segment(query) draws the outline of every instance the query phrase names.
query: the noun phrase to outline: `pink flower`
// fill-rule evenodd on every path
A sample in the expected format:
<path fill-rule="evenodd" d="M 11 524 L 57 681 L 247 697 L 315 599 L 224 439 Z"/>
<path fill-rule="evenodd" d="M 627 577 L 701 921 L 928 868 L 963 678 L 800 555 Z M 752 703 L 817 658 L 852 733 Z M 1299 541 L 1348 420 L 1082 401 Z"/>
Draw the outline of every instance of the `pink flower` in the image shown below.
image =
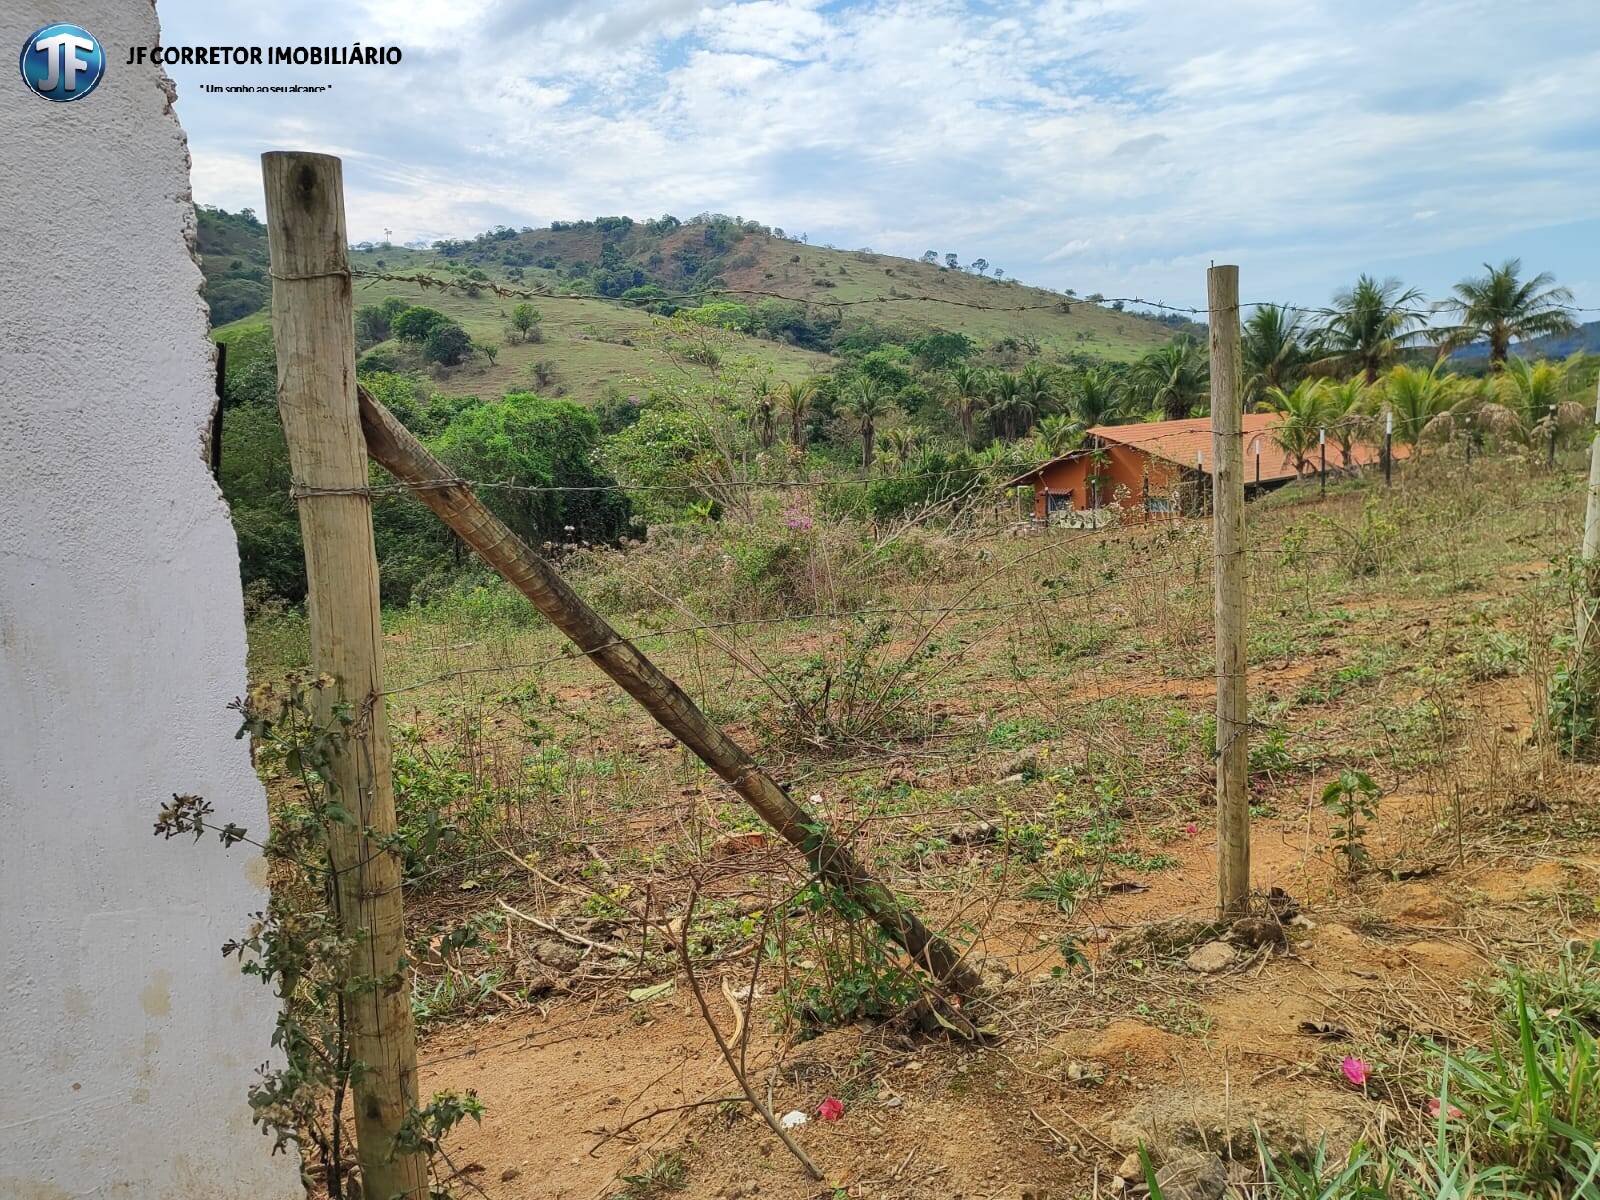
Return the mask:
<path fill-rule="evenodd" d="M 820 1118 L 825 1121 L 835 1121 L 841 1119 L 844 1113 L 844 1104 L 836 1098 L 829 1096 L 822 1101 L 817 1111 Z"/>
<path fill-rule="evenodd" d="M 1185 826 L 1185 833 L 1191 837 L 1196 836 L 1198 832 L 1198 827 L 1196 823 L 1191 822 Z"/>
<path fill-rule="evenodd" d="M 1441 1111 L 1441 1101 L 1437 1098 L 1432 1098 L 1427 1102 L 1426 1109 L 1427 1115 L 1433 1119 L 1437 1119 Z M 1463 1116 L 1462 1111 L 1453 1104 L 1448 1107 L 1447 1114 L 1448 1119 L 1457 1119 Z"/>
<path fill-rule="evenodd" d="M 1371 1072 L 1371 1066 L 1366 1062 L 1357 1058 L 1347 1057 L 1341 1061 L 1341 1070 L 1346 1079 L 1353 1085 L 1359 1087 L 1364 1086 L 1368 1079 Z"/>

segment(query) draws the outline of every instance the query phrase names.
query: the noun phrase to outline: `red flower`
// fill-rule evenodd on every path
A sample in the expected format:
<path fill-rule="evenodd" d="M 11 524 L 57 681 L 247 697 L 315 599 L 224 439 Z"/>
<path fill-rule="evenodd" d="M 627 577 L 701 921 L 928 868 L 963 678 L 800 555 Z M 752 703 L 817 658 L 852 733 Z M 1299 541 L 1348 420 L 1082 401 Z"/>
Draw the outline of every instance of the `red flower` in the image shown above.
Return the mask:
<path fill-rule="evenodd" d="M 825 1121 L 835 1121 L 841 1119 L 844 1113 L 844 1104 L 836 1098 L 829 1096 L 822 1101 L 817 1111 L 819 1117 Z"/>

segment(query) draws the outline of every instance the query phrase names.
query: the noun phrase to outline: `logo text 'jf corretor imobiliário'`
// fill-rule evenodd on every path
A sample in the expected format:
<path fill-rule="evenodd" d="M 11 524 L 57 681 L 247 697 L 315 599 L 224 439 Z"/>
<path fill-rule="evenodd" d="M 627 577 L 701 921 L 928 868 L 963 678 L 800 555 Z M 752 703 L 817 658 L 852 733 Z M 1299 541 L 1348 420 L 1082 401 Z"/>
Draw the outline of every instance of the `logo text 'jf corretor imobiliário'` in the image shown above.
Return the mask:
<path fill-rule="evenodd" d="M 38 96 L 58 103 L 82 99 L 94 90 L 104 77 L 106 62 L 104 49 L 96 38 L 83 28 L 67 23 L 57 23 L 42 28 L 27 38 L 22 47 L 19 64 L 24 83 Z"/>

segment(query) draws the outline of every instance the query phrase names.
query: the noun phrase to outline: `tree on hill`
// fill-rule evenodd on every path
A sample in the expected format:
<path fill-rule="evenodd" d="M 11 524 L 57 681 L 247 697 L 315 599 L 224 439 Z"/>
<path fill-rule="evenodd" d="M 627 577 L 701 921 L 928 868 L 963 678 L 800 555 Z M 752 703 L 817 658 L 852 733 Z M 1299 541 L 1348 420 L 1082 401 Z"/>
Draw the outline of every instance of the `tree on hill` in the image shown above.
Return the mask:
<path fill-rule="evenodd" d="M 443 313 L 435 309 L 421 306 L 413 306 L 405 309 L 391 319 L 390 326 L 392 335 L 402 341 L 422 345 L 437 326 L 450 323 L 450 319 Z"/>
<path fill-rule="evenodd" d="M 1420 289 L 1412 288 L 1403 290 L 1400 282 L 1392 277 L 1381 282 L 1362 273 L 1354 287 L 1334 296 L 1334 313 L 1322 332 L 1322 342 L 1327 355 L 1317 365 L 1345 370 L 1361 369 L 1368 385 L 1375 383 L 1383 367 L 1393 359 L 1397 351 L 1417 341 L 1424 317 L 1419 310 L 1423 300 Z"/>
<path fill-rule="evenodd" d="M 970 265 L 971 269 L 977 272 L 980 276 L 985 274 L 989 266 L 988 259 L 980 257 L 974 260 Z"/>
<path fill-rule="evenodd" d="M 946 369 L 967 358 L 976 350 L 976 344 L 964 333 L 935 330 L 910 342 L 908 348 L 921 366 L 928 370 Z"/>
<path fill-rule="evenodd" d="M 1071 405 L 1079 421 L 1087 428 L 1114 422 L 1121 413 L 1124 396 L 1122 380 L 1116 372 L 1106 366 L 1096 366 L 1085 369 L 1074 378 L 1071 393 Z"/>
<path fill-rule="evenodd" d="M 529 302 L 521 302 L 514 306 L 510 315 L 510 321 L 512 326 L 524 340 L 528 340 L 530 332 L 542 321 L 542 313 Z"/>
<path fill-rule="evenodd" d="M 1186 335 L 1147 355 L 1134 367 L 1133 375 L 1146 405 L 1160 410 L 1164 420 L 1180 420 L 1192 416 L 1196 408 L 1207 406 L 1209 399 L 1209 365 L 1196 340 Z"/>
<path fill-rule="evenodd" d="M 1028 432 L 1038 414 L 1029 390 L 1020 376 L 1006 371 L 996 371 L 989 378 L 989 386 L 985 413 L 996 436 L 1003 441 L 1013 442 Z"/>
<path fill-rule="evenodd" d="M 1303 319 L 1300 314 L 1276 305 L 1263 305 L 1256 308 L 1244 323 L 1242 331 L 1242 355 L 1245 378 L 1245 401 L 1247 408 L 1255 395 L 1273 389 L 1293 388 L 1310 357 Z"/>
<path fill-rule="evenodd" d="M 947 269 L 954 270 L 958 268 L 958 255 L 953 252 L 947 252 L 944 257 Z"/>
<path fill-rule="evenodd" d="M 961 429 L 964 445 L 970 447 L 974 444 L 977 418 L 982 412 L 989 388 L 986 372 L 963 361 L 955 365 L 946 376 L 948 388 L 948 403 Z"/>
<path fill-rule="evenodd" d="M 368 346 L 387 340 L 392 336 L 392 324 L 395 318 L 408 307 L 405 302 L 395 297 L 389 297 L 379 304 L 362 306 L 355 311 L 354 322 L 358 344 Z"/>
<path fill-rule="evenodd" d="M 875 439 L 878 423 L 891 412 L 892 406 L 882 385 L 870 377 L 861 377 L 845 400 L 845 407 L 856 419 L 862 446 L 862 465 L 864 471 L 870 471 L 873 463 Z"/>
<path fill-rule="evenodd" d="M 1545 271 L 1525 281 L 1520 279 L 1521 261 L 1513 257 L 1497 267 L 1484 263 L 1485 275 L 1466 279 L 1453 286 L 1453 296 L 1439 304 L 1440 310 L 1454 313 L 1459 323 L 1443 331 L 1438 343 L 1441 350 L 1451 350 L 1482 340 L 1488 342 L 1490 371 L 1501 371 L 1513 341 L 1569 332 L 1576 327 L 1566 308 L 1574 299 L 1569 289 L 1555 285 L 1553 275 Z"/>
<path fill-rule="evenodd" d="M 804 448 L 805 420 L 817 387 L 815 379 L 809 379 L 799 382 L 789 381 L 781 385 L 779 393 L 782 410 L 789 424 L 791 444 L 798 450 Z"/>
<path fill-rule="evenodd" d="M 925 251 L 921 257 L 922 262 L 929 265 L 935 265 L 938 260 L 938 251 L 930 249 Z"/>
<path fill-rule="evenodd" d="M 460 365 L 474 345 L 464 329 L 459 325 L 447 321 L 432 327 L 423 344 L 422 356 L 425 361 L 446 366 Z"/>

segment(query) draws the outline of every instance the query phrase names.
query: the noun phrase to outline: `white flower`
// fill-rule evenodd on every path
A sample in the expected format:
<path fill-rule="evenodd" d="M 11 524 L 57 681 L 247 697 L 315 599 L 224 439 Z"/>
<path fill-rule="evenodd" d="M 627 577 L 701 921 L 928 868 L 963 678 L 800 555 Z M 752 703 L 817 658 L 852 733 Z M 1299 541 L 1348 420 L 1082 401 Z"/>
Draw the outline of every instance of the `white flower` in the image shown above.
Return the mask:
<path fill-rule="evenodd" d="M 807 1123 L 808 1117 L 803 1111 L 793 1110 L 784 1115 L 780 1120 L 781 1127 L 786 1130 L 795 1128 Z"/>

